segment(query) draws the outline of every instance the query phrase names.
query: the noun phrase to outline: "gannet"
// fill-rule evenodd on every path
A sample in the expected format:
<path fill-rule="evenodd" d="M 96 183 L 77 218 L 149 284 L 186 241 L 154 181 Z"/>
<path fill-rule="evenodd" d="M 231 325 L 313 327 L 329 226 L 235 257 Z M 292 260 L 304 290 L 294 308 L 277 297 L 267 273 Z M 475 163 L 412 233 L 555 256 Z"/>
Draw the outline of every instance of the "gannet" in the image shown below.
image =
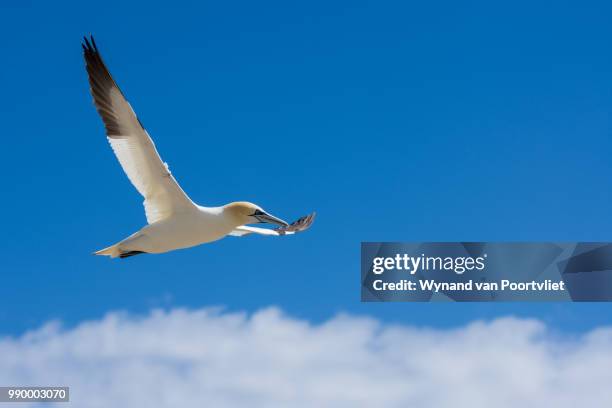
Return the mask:
<path fill-rule="evenodd" d="M 243 236 L 254 234 L 277 236 L 293 234 L 308 229 L 314 220 L 315 213 L 302 217 L 290 224 L 268 213 L 256 204 L 244 201 L 234 202 L 218 207 L 206 207 L 195 204 L 181 188 L 171 173 L 167 164 L 160 158 L 153 141 L 112 77 L 101 57 L 92 35 L 90 39 L 84 38 L 83 51 L 94 104 L 104 123 L 108 140 L 123 169 L 131 182 L 144 199 L 144 207 L 148 225 L 118 243 L 93 254 L 124 258 L 143 253 L 157 254 L 215 241 L 228 236 Z M 279 225 L 276 229 L 259 228 L 248 224 L 265 223 Z"/>

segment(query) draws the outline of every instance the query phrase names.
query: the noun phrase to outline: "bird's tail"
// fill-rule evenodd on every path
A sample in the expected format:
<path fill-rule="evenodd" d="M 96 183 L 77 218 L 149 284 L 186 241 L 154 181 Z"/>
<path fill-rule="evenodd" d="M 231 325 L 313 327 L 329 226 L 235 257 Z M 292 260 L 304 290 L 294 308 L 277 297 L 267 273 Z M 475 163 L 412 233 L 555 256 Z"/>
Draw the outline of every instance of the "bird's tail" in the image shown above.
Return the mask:
<path fill-rule="evenodd" d="M 94 255 L 99 255 L 108 256 L 112 258 L 125 258 L 140 254 L 147 253 L 141 250 L 141 245 L 138 245 L 139 239 L 145 238 L 141 231 L 138 231 L 127 238 L 113 245 L 95 252 L 94 251 Z"/>
<path fill-rule="evenodd" d="M 119 243 L 118 243 L 109 247 L 102 249 L 98 251 L 94 252 L 94 255 L 110 256 L 111 258 L 115 258 L 120 256 L 121 254 L 119 248 Z"/>

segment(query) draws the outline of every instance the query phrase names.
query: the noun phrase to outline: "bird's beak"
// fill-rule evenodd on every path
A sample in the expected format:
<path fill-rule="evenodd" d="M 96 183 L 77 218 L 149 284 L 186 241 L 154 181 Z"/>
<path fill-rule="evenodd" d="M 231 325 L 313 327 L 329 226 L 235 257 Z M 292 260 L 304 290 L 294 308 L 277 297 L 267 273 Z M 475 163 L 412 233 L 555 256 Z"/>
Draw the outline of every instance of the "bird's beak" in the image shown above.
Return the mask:
<path fill-rule="evenodd" d="M 285 227 L 289 226 L 289 224 L 283 220 L 276 217 L 267 213 L 263 213 L 261 214 L 257 214 L 253 216 L 261 223 L 268 223 L 275 224 L 280 226 Z"/>

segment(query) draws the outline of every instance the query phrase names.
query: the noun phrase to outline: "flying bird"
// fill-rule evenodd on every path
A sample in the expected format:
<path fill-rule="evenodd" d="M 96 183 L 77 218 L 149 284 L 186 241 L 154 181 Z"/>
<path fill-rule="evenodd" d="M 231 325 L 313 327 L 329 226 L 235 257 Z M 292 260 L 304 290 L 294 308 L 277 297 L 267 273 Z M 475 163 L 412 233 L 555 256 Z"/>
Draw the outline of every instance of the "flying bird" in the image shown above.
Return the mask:
<path fill-rule="evenodd" d="M 290 224 L 265 211 L 258 205 L 246 201 L 234 202 L 218 207 L 206 207 L 195 204 L 181 188 L 171 173 L 167 164 L 163 162 L 152 140 L 114 80 L 102 59 L 92 35 L 89 39 L 85 37 L 82 45 L 93 101 L 104 123 L 108 140 L 127 177 L 144 198 L 144 207 L 148 225 L 121 241 L 107 248 L 97 251 L 96 255 L 124 258 L 143 253 L 156 254 L 189 247 L 218 240 L 227 236 L 243 236 L 253 234 L 273 236 L 289 235 L 308 229 L 314 221 L 315 213 L 302 217 Z M 275 224 L 277 228 L 264 228 L 247 225 L 260 223 Z"/>

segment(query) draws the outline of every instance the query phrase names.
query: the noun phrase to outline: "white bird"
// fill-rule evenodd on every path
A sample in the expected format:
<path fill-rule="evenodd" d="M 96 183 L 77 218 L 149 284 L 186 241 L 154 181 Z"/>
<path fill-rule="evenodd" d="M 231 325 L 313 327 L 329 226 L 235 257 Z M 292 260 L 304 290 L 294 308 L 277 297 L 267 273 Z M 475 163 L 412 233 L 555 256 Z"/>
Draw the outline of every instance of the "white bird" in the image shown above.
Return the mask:
<path fill-rule="evenodd" d="M 170 172 L 166 163 L 162 161 L 152 140 L 112 77 L 102 59 L 92 36 L 90 41 L 85 37 L 83 45 L 85 62 L 94 103 L 104 123 L 108 140 L 123 169 L 131 182 L 144 198 L 144 205 L 148 225 L 120 242 L 99 251 L 94 254 L 123 258 L 143 253 L 162 253 L 218 240 L 228 235 L 241 236 L 252 234 L 279 236 L 297 233 L 310 227 L 315 217 L 315 212 L 290 224 L 264 211 L 260 206 L 247 202 L 234 202 L 218 207 L 205 207 L 195 204 L 184 192 Z M 279 225 L 276 229 L 258 228 L 246 224 L 269 223 Z"/>

